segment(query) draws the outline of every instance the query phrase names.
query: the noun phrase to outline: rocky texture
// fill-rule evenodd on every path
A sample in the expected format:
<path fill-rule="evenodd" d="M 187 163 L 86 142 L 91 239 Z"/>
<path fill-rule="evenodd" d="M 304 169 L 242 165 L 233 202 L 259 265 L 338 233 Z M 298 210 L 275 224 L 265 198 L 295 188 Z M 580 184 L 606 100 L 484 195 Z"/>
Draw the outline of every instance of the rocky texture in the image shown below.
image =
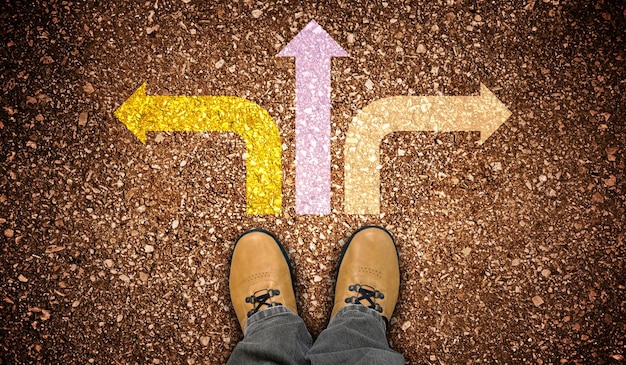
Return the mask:
<path fill-rule="evenodd" d="M 334 5 L 306 2 L 244 2 L 221 4 L 208 1 L 53 1 L 5 2 L 1 5 L 0 104 L 0 364 L 113 363 L 224 363 L 242 334 L 230 305 L 227 282 L 229 257 L 236 237 L 247 228 L 260 227 L 276 232 L 289 251 L 297 270 L 300 313 L 315 336 L 324 328 L 332 306 L 333 272 L 341 247 L 351 232 L 367 222 L 384 225 L 395 235 L 401 256 L 402 284 L 399 303 L 388 336 L 393 347 L 406 355 L 407 363 L 581 363 L 622 363 L 626 339 L 625 214 L 625 8 L 619 1 L 465 1 L 392 2 L 338 1 Z M 150 133 L 144 146 L 112 113 L 144 81 L 150 95 L 233 95 L 250 99 L 267 109 L 279 126 L 283 145 L 283 213 L 278 216 L 246 216 L 244 143 L 232 133 Z M 476 95 L 482 82 L 513 112 L 510 118 L 481 146 L 478 133 L 393 133 L 381 144 L 381 215 L 357 216 L 343 214 L 343 146 L 349 120 L 371 101 L 394 95 Z M 332 215 L 324 216 L 295 215 L 294 62 L 275 55 L 313 18 L 351 55 L 332 62 Z"/>

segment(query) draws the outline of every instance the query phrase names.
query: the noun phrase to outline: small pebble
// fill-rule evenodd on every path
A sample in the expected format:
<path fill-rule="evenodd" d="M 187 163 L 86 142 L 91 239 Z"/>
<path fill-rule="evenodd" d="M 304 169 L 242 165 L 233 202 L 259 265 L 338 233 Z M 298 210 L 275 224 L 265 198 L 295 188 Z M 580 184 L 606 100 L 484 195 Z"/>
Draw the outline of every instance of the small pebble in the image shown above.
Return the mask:
<path fill-rule="evenodd" d="M 82 112 L 79 114 L 78 125 L 81 126 L 86 126 L 88 119 L 88 113 L 86 112 Z"/>
<path fill-rule="evenodd" d="M 90 94 L 94 92 L 95 90 L 92 84 L 87 82 L 83 88 L 83 91 L 84 89 L 85 93 Z"/>
<path fill-rule="evenodd" d="M 200 342 L 203 346 L 207 346 L 209 344 L 210 340 L 211 339 L 207 336 L 203 336 L 201 337 L 200 338 Z"/>
<path fill-rule="evenodd" d="M 41 312 L 41 320 L 45 321 L 49 319 L 50 319 L 51 315 L 49 310 L 42 309 Z"/>
<path fill-rule="evenodd" d="M 151 27 L 146 27 L 146 33 L 149 35 L 156 31 L 161 27 L 158 24 Z"/>
<path fill-rule="evenodd" d="M 501 162 L 492 162 L 490 165 L 492 170 L 495 171 L 500 171 L 502 170 L 502 166 Z"/>

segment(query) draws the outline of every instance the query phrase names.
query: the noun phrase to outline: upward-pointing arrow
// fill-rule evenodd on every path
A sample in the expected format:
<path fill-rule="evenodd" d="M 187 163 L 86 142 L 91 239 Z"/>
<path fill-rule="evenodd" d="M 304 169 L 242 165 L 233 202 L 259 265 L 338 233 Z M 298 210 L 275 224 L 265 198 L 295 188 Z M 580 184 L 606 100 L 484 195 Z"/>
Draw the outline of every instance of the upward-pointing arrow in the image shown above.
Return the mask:
<path fill-rule="evenodd" d="M 311 20 L 305 28 L 292 39 L 289 43 L 277 56 L 296 57 L 296 214 L 330 214 L 330 82 L 331 56 L 349 56 L 324 30 L 317 22 Z"/>

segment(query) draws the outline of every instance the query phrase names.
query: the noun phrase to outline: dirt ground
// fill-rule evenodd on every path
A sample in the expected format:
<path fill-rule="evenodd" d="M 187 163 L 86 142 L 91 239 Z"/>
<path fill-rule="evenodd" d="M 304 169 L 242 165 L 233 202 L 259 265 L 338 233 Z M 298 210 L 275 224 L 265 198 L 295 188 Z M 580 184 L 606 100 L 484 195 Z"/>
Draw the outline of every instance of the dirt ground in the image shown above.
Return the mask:
<path fill-rule="evenodd" d="M 343 243 L 362 224 L 382 224 L 395 235 L 401 259 L 402 281 L 400 299 L 388 333 L 390 344 L 412 364 L 618 364 L 626 356 L 625 187 L 626 139 L 625 4 L 620 1 L 511 0 L 507 1 L 454 0 L 424 1 L 235 1 L 161 0 L 139 1 L 3 1 L 0 5 L 0 105 L 0 364 L 223 364 L 242 335 L 231 306 L 228 288 L 229 259 L 236 237 L 246 229 L 260 227 L 275 232 L 287 248 L 296 268 L 299 312 L 315 337 L 325 328 L 332 307 L 335 264 Z M 278 125 L 283 146 L 283 207 L 281 215 L 246 215 L 244 142 L 233 133 L 148 133 L 145 146 L 112 113 L 145 81 L 149 95 L 232 95 L 252 100 L 266 109 Z M 476 95 L 483 82 L 513 114 L 482 146 L 477 132 L 406 132 L 387 135 L 381 145 L 381 206 L 379 215 L 344 215 L 343 148 L 348 124 L 359 110 L 379 98 L 398 95 Z M 351 55 L 332 60 L 331 178 L 331 215 L 297 215 L 295 209 L 295 67 L 293 59 L 275 56 L 313 18 Z"/>

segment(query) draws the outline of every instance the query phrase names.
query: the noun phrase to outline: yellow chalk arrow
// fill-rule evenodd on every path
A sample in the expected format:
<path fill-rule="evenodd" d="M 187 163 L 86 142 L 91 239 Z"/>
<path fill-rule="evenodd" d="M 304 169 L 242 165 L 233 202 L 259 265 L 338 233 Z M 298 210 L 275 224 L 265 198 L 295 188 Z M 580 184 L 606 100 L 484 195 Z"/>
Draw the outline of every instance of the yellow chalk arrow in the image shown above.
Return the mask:
<path fill-rule="evenodd" d="M 380 99 L 369 104 L 356 115 L 349 126 L 344 147 L 344 160 L 345 214 L 379 214 L 380 196 L 380 143 L 388 133 L 403 131 L 431 131 L 440 132 L 463 131 L 480 131 L 481 135 L 480 144 L 487 139 L 507 120 L 511 113 L 484 84 L 480 84 L 480 96 L 397 96 Z"/>
<path fill-rule="evenodd" d="M 142 143 L 146 143 L 146 132 L 164 131 L 185 132 L 195 132 L 212 131 L 237 133 L 246 143 L 246 210 L 248 214 L 280 214 L 282 205 L 282 154 L 280 134 L 275 123 L 267 111 L 256 103 L 243 98 L 228 96 L 147 96 L 145 82 L 115 111 L 115 115 Z"/>

